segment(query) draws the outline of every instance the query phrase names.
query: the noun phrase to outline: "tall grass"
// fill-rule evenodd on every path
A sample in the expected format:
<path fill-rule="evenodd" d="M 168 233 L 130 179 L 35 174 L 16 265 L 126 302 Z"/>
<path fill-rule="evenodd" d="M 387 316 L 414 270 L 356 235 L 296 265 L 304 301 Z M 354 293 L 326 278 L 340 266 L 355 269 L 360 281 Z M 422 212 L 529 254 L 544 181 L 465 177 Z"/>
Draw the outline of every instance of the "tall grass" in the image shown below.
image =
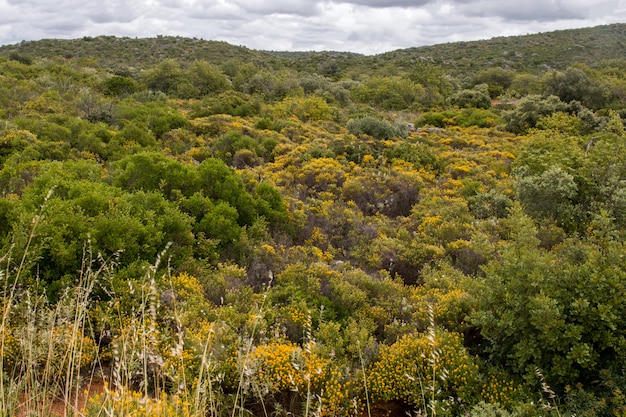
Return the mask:
<path fill-rule="evenodd" d="M 272 280 L 260 295 L 258 304 L 250 308 L 247 334 L 239 334 L 238 357 L 235 362 L 235 387 L 230 391 L 224 386 L 223 359 L 214 357 L 215 349 L 224 342 L 219 340 L 221 329 L 227 324 L 213 323 L 200 344 L 202 348 L 193 352 L 186 344 L 188 335 L 183 323 L 186 305 L 179 304 L 166 259 L 168 246 L 146 270 L 141 279 L 122 281 L 117 274 L 117 255 L 104 259 L 92 251 L 89 239 L 84 246 L 82 266 L 72 286 L 62 291 L 54 304 L 48 300 L 45 287 L 30 270 L 37 257 L 30 248 L 36 240 L 38 227 L 44 217 L 49 194 L 31 225 L 18 257 L 14 248 L 0 258 L 1 306 L 0 339 L 0 417 L 94 416 L 199 416 L 230 417 L 251 415 L 250 405 L 254 404 L 265 417 L 272 415 L 290 415 L 317 416 L 322 414 L 323 392 L 313 391 L 313 377 L 321 374 L 322 369 L 309 369 L 305 362 L 293 358 L 293 370 L 302 374 L 304 384 L 300 392 L 277 393 L 292 401 L 283 407 L 278 401 L 267 407 L 266 401 L 274 401 L 272 389 L 250 373 L 255 371 L 249 359 L 257 344 Z M 303 353 L 307 357 L 316 355 L 310 316 L 304 332 Z M 169 288 L 171 296 L 165 319 L 160 295 Z M 96 393 L 90 393 L 96 384 L 100 390 Z"/>
<path fill-rule="evenodd" d="M 31 227 L 18 262 L 13 261 L 15 245 L 0 260 L 4 268 L 0 272 L 2 318 L 0 324 L 0 416 L 48 416 L 56 404 L 62 404 L 62 416 L 73 414 L 78 407 L 79 390 L 85 376 L 85 366 L 95 360 L 97 351 L 88 322 L 89 300 L 101 270 L 93 270 L 94 261 L 85 249 L 82 272 L 78 277 L 75 287 L 66 289 L 55 304 L 48 303 L 44 288 L 36 283 L 27 287 L 23 281 L 29 259 L 31 246 L 37 233 L 37 229 L 44 216 L 46 204 L 51 195 L 51 190 L 44 200 L 39 212 L 32 220 Z"/>

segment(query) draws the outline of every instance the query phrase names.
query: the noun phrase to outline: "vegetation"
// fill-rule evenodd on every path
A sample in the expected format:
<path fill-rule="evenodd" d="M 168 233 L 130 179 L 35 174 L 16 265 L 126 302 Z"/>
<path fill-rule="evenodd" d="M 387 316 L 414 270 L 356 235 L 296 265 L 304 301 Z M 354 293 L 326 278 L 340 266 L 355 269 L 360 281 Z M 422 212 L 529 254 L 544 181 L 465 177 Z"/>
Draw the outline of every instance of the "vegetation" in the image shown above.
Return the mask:
<path fill-rule="evenodd" d="M 30 42 L 0 48 L 0 416 L 288 416 L 468 415 L 473 416 L 626 415 L 626 260 L 623 255 L 626 238 L 626 63 L 623 58 L 624 25 L 612 26 L 403 50 L 372 57 L 346 53 L 259 52 L 216 42 L 179 38 L 133 39 L 106 37 Z M 573 48 L 570 54 L 557 53 L 556 46 Z"/>

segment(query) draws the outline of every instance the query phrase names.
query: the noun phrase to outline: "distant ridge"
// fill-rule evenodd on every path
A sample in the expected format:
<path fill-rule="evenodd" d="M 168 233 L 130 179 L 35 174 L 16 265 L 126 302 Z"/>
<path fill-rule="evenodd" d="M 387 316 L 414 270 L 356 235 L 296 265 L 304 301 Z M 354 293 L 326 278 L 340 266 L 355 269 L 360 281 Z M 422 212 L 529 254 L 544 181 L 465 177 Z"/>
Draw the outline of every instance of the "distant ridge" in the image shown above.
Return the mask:
<path fill-rule="evenodd" d="M 13 52 L 34 57 L 75 59 L 82 58 L 95 59 L 101 66 L 110 68 L 121 67 L 149 67 L 163 60 L 169 58 L 191 62 L 198 59 L 221 62 L 229 60 L 238 60 L 253 61 L 271 59 L 271 55 L 258 51 L 251 50 L 245 47 L 232 45 L 225 42 L 170 36 L 159 36 L 152 38 L 136 38 L 109 36 L 99 36 L 74 39 L 47 39 L 36 41 L 25 41 L 18 44 L 0 46 L 0 55 L 10 56 Z"/>
<path fill-rule="evenodd" d="M 111 68 L 143 68 L 151 66 L 164 59 L 170 58 L 185 62 L 201 59 L 221 64 L 227 61 L 250 62 L 268 67 L 285 66 L 300 70 L 315 71 L 320 65 L 331 61 L 340 71 L 352 67 L 360 67 L 365 70 L 378 68 L 385 65 L 393 65 L 400 68 L 410 66 L 419 61 L 429 62 L 455 74 L 470 73 L 488 67 L 510 68 L 520 71 L 540 72 L 550 69 L 562 69 L 575 62 L 587 64 L 592 67 L 603 60 L 626 59 L 626 24 L 621 23 L 587 28 L 564 30 L 519 36 L 498 37 L 487 40 L 459 42 L 401 49 L 373 56 L 365 56 L 348 52 L 307 52 L 257 51 L 223 42 L 171 36 L 158 36 L 154 38 L 135 38 L 108 36 L 88 37 L 72 40 L 50 39 L 0 46 L 0 55 L 9 56 L 17 54 L 33 57 L 74 59 L 79 58 L 95 59 L 101 66 Z"/>
<path fill-rule="evenodd" d="M 463 71 L 478 67 L 508 67 L 512 69 L 533 71 L 549 69 L 562 69 L 576 62 L 593 66 L 603 60 L 626 59 L 626 24 L 620 23 L 587 28 L 563 30 L 518 36 L 498 37 L 487 40 L 451 43 L 402 49 L 378 55 L 378 58 L 394 62 L 400 65 L 422 60 L 458 71 Z"/>

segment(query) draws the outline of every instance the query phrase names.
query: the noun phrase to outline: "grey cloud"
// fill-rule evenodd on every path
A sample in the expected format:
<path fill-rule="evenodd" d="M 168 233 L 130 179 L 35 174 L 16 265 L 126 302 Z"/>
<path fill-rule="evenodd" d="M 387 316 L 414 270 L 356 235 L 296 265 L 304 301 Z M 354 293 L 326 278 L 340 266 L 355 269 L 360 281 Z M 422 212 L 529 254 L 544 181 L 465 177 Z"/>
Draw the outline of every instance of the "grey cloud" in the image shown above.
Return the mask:
<path fill-rule="evenodd" d="M 422 6 L 436 2 L 436 0 L 345 0 L 340 2 L 342 3 L 369 7 L 374 8 L 385 8 L 394 7 L 413 8 Z"/>
<path fill-rule="evenodd" d="M 198 4 L 193 7 L 184 8 L 180 10 L 182 14 L 190 19 L 199 20 L 218 20 L 222 21 L 227 20 L 244 21 L 249 19 L 249 16 L 244 13 L 236 4 Z"/>
<path fill-rule="evenodd" d="M 91 0 L 86 1 L 68 0 L 60 0 L 53 2 L 45 0 L 8 0 L 10 4 L 19 7 L 22 11 L 29 19 L 33 26 L 46 26 L 48 20 L 52 19 L 66 21 L 68 31 L 81 26 L 76 24 L 73 20 L 75 19 L 79 20 L 88 19 L 95 23 L 112 22 L 118 22 L 125 23 L 132 22 L 141 11 L 135 6 L 136 2 L 120 1 L 113 1 Z"/>
<path fill-rule="evenodd" d="M 130 7 L 126 4 L 121 4 L 117 2 L 110 3 L 102 2 L 101 5 L 94 5 L 89 9 L 87 11 L 86 15 L 95 23 L 107 23 L 111 22 L 126 23 L 134 21 L 141 13 L 137 8 Z"/>
<path fill-rule="evenodd" d="M 254 1 L 244 0 L 232 0 L 230 1 L 244 10 L 251 13 L 264 15 L 271 14 L 282 14 L 304 16 L 314 16 L 320 14 L 320 5 L 318 1 L 312 0 L 258 0 Z"/>
<path fill-rule="evenodd" d="M 0 44 L 54 37 L 66 38 L 103 35 L 134 36 L 176 35 L 219 40 L 256 49 L 291 50 L 338 50 L 371 54 L 402 48 L 456 41 L 482 39 L 498 36 L 529 33 L 626 21 L 626 11 L 623 0 L 443 0 L 55 0 L 0 0 Z"/>
<path fill-rule="evenodd" d="M 506 20 L 517 21 L 547 21 L 571 19 L 584 19 L 589 14 L 588 7 L 577 6 L 573 3 L 559 0 L 525 0 L 513 3 L 497 0 L 486 0 L 470 2 L 460 1 L 459 11 L 467 16 L 482 17 L 500 17 Z"/>

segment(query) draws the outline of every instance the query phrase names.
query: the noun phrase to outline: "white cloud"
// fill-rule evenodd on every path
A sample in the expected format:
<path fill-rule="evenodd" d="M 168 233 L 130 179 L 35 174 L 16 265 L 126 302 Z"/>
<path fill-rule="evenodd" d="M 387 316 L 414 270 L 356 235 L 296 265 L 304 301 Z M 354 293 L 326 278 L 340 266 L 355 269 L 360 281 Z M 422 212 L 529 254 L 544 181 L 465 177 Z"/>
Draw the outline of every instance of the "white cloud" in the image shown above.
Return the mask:
<path fill-rule="evenodd" d="M 340 50 L 371 54 L 402 48 L 454 41 L 482 39 L 497 36 L 532 33 L 626 21 L 626 0 L 526 0 L 522 1 L 494 0 L 59 0 L 0 0 L 0 45 L 44 38 L 71 38 L 102 35 L 135 36 L 175 35 L 221 40 L 255 49 L 276 50 Z"/>

